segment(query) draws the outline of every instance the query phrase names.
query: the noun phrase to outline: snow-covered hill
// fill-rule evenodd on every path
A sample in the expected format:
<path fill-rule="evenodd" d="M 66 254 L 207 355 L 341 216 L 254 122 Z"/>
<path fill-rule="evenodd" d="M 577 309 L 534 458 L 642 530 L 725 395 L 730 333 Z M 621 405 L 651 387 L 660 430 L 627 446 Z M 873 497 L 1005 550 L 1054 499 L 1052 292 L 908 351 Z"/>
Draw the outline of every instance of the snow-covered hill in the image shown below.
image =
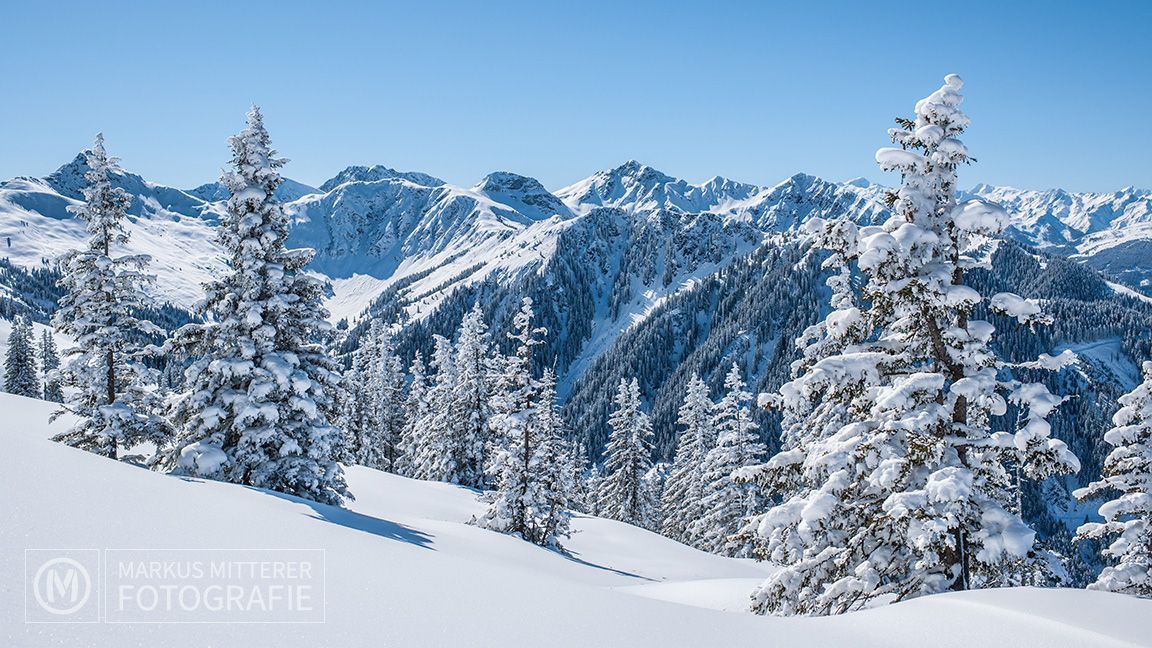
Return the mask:
<path fill-rule="evenodd" d="M 771 618 L 739 612 L 746 593 L 771 567 L 702 553 L 634 527 L 592 517 L 578 517 L 567 556 L 465 524 L 480 509 L 473 492 L 441 483 L 419 482 L 356 467 L 349 470 L 349 483 L 358 499 L 343 510 L 251 488 L 165 476 L 46 441 L 66 421 L 47 425 L 50 404 L 1 394 L 0 519 L 0 645 L 27 647 L 73 645 L 222 646 L 254 645 L 305 646 L 659 646 L 922 646 L 928 636 L 936 646 L 1148 646 L 1152 602 L 1112 594 L 1074 590 L 1012 589 L 941 595 L 834 618 Z M 25 549 L 325 549 L 325 622 L 309 624 L 25 624 Z"/>

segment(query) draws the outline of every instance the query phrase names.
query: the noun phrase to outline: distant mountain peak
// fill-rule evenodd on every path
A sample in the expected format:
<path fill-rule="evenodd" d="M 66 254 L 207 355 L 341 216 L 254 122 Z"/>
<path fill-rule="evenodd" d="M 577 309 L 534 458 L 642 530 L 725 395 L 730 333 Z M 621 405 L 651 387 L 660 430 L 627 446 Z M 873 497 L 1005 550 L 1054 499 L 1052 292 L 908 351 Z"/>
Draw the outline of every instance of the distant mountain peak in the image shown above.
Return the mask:
<path fill-rule="evenodd" d="M 497 191 L 511 191 L 527 193 L 548 192 L 536 178 L 505 171 L 497 171 L 488 174 L 473 188 L 480 192 Z"/>
<path fill-rule="evenodd" d="M 571 211 L 559 198 L 551 193 L 535 178 L 505 171 L 498 171 L 487 174 L 472 190 L 481 194 L 496 202 L 509 206 L 532 220 L 539 220 L 555 215 L 559 215 L 566 218 L 571 216 Z"/>
<path fill-rule="evenodd" d="M 716 175 L 698 186 L 705 189 L 714 188 L 760 188 L 755 185 L 734 180 L 722 176 Z"/>
<path fill-rule="evenodd" d="M 608 176 L 619 178 L 631 178 L 642 184 L 659 184 L 673 182 L 678 180 L 650 166 L 631 159 L 608 172 Z"/>
<path fill-rule="evenodd" d="M 997 189 L 997 187 L 993 185 L 986 183 L 978 183 L 970 189 L 968 193 L 979 195 L 988 193 Z"/>
<path fill-rule="evenodd" d="M 402 172 L 383 165 L 366 166 L 357 165 L 347 167 L 332 178 L 320 185 L 319 189 L 323 192 L 328 192 L 343 184 L 351 182 L 375 182 L 388 179 L 401 179 L 421 186 L 432 187 L 444 186 L 446 182 L 433 176 L 419 172 Z"/>
<path fill-rule="evenodd" d="M 650 168 L 635 159 L 630 159 L 611 170 L 608 173 L 615 174 L 633 174 L 638 172 L 643 169 Z"/>
<path fill-rule="evenodd" d="M 564 202 L 571 206 L 597 207 L 648 208 L 666 204 L 669 194 L 681 195 L 693 187 L 684 181 L 674 178 L 635 160 L 629 160 L 609 170 L 600 171 L 581 181 L 555 192 Z"/>
<path fill-rule="evenodd" d="M 814 175 L 801 172 L 798 172 L 789 177 L 787 181 L 791 183 L 805 186 L 814 184 L 818 182 L 826 182 L 821 178 Z"/>
<path fill-rule="evenodd" d="M 85 175 L 89 169 L 86 157 L 92 152 L 89 150 L 82 150 L 72 160 L 62 165 L 53 172 L 44 178 L 45 182 L 62 195 L 75 199 L 82 199 L 82 190 L 86 184 Z M 131 177 L 142 183 L 142 178 L 122 172 L 120 175 Z"/>

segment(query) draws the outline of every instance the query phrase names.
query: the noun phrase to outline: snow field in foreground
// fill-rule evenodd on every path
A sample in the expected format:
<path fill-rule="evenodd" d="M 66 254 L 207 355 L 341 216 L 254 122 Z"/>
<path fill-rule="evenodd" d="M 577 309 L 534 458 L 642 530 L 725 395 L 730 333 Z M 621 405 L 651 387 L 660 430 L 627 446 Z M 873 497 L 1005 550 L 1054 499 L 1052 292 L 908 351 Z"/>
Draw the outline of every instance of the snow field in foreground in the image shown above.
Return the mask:
<path fill-rule="evenodd" d="M 739 612 L 750 590 L 770 570 L 770 566 L 708 555 L 630 525 L 586 516 L 577 517 L 566 556 L 466 524 L 483 509 L 472 491 L 440 483 L 421 482 L 357 467 L 348 469 L 348 482 L 357 499 L 346 510 L 245 487 L 172 477 L 117 463 L 46 440 L 67 422 L 47 423 L 52 404 L 1 394 L 0 403 L 0 633 L 2 646 L 445 646 L 775 646 L 1152 646 L 1152 602 L 1112 594 L 1074 590 L 1007 589 L 935 596 L 835 618 L 771 618 Z M 325 549 L 326 619 L 317 624 L 25 624 L 25 550 L 41 548 L 158 549 Z"/>

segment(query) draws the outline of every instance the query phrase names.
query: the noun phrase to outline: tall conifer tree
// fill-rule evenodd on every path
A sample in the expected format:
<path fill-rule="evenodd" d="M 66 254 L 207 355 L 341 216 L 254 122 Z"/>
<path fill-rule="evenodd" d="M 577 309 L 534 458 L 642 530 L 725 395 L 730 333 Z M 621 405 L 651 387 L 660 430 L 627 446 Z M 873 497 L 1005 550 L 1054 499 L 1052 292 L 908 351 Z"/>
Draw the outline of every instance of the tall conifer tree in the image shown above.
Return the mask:
<path fill-rule="evenodd" d="M 344 433 L 335 426 L 341 374 L 325 343 L 330 329 L 322 302 L 328 285 L 305 271 L 314 251 L 286 248 L 290 223 L 274 193 L 283 180 L 278 171 L 287 161 L 276 157 L 259 108 L 253 107 L 247 117 L 247 127 L 229 140 L 233 168 L 221 178 L 231 194 L 216 237 L 225 254 L 229 269 L 216 281 L 206 285 L 206 298 L 199 307 L 208 322 L 184 326 L 178 333 L 176 344 L 196 358 L 186 371 L 185 392 L 175 401 L 174 416 L 181 429 L 172 459 L 180 472 L 275 490 L 324 503 L 340 503 L 348 494 L 339 460 Z"/>
<path fill-rule="evenodd" d="M 123 450 L 146 441 L 160 447 L 168 441 L 171 433 L 160 413 L 162 406 L 156 387 L 158 374 L 143 361 L 155 351 L 145 336 L 162 336 L 164 331 L 139 314 L 151 303 L 144 289 L 153 279 L 143 271 L 150 259 L 144 255 L 117 254 L 130 240 L 125 224 L 131 197 L 111 181 L 120 172 L 116 158 L 107 156 L 102 135 L 97 135 L 92 151 L 86 155 L 84 204 L 72 210 L 85 223 L 89 238 L 84 249 L 69 254 L 64 261 L 64 276 L 60 284 L 67 290 L 53 321 L 56 330 L 76 342 L 63 350 L 63 365 L 59 371 L 60 386 L 68 389 L 63 411 L 78 416 L 77 423 L 54 440 L 117 459 Z"/>

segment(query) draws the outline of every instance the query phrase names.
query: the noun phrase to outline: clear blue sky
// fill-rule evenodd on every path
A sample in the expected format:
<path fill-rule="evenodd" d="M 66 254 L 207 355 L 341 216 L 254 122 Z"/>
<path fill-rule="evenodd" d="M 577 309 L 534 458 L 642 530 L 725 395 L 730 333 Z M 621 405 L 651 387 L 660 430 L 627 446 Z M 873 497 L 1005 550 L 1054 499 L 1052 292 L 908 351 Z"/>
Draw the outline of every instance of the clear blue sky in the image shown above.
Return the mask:
<path fill-rule="evenodd" d="M 124 166 L 160 183 L 188 187 L 215 179 L 227 158 L 224 138 L 240 129 L 249 103 L 261 104 L 278 150 L 292 160 L 285 175 L 316 185 L 348 165 L 380 163 L 470 185 L 492 169 L 532 174 L 552 190 L 632 157 L 693 182 L 717 175 L 768 185 L 801 170 L 838 181 L 860 176 L 890 182 L 871 158 L 895 115 L 905 115 L 951 71 L 963 75 L 973 125 L 966 140 L 979 164 L 962 172 L 962 185 L 986 182 L 1024 187 L 1111 191 L 1129 185 L 1152 187 L 1152 2 L 737 2 L 434 2 L 117 2 L 7 2 L 0 23 L 0 178 L 46 174 L 87 145 L 99 129 Z"/>

